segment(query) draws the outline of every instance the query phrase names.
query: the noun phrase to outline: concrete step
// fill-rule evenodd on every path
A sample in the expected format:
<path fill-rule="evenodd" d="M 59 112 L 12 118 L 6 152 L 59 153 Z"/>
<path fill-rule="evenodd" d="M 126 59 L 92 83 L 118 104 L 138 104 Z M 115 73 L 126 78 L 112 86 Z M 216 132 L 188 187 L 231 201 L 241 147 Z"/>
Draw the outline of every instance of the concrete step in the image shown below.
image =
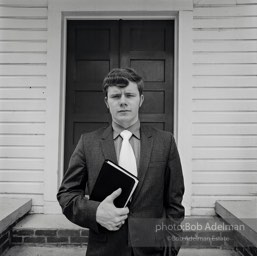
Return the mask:
<path fill-rule="evenodd" d="M 234 227 L 235 239 L 235 248 L 239 251 L 244 255 L 251 255 L 256 256 L 257 254 L 257 200 L 250 200 L 248 201 L 217 201 L 215 207 L 216 213 L 221 217 L 223 221 Z"/>
<path fill-rule="evenodd" d="M 11 243 L 11 234 L 12 228 L 16 223 L 19 220 L 30 211 L 32 203 L 31 199 L 12 198 L 8 198 L 0 197 L 0 255 L 8 248 L 10 247 Z"/>
<path fill-rule="evenodd" d="M 18 246 L 14 246 L 3 256 L 54 256 L 52 255 L 59 256 L 68 256 L 73 255 L 80 256 L 84 256 L 86 251 L 86 247 L 36 247 Z M 211 249 L 181 249 L 179 253 L 179 256 L 238 256 L 238 254 L 234 251 L 229 250 Z"/>
<path fill-rule="evenodd" d="M 7 228 L 13 224 L 19 219 L 30 211 L 32 203 L 31 199 L 5 198 L 1 197 L 0 200 L 0 206 L 1 204 L 0 211 L 0 234 L 4 232 Z"/>

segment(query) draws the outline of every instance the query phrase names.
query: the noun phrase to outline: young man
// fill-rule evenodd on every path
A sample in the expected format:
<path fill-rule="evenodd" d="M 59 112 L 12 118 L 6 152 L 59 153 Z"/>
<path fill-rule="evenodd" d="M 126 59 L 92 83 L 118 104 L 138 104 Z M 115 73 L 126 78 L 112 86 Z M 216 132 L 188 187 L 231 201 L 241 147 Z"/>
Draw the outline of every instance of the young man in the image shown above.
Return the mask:
<path fill-rule="evenodd" d="M 139 110 L 144 101 L 143 90 L 143 80 L 134 70 L 127 68 L 125 69 L 113 69 L 103 81 L 103 88 L 106 95 L 105 100 L 106 105 L 110 112 L 112 119 L 112 123 L 109 127 L 100 129 L 96 131 L 82 135 L 70 160 L 68 169 L 65 174 L 60 188 L 57 197 L 66 217 L 74 223 L 90 229 L 87 255 L 125 256 L 136 255 L 177 255 L 180 247 L 180 230 L 179 226 L 184 217 L 184 208 L 181 203 L 184 191 L 183 175 L 178 152 L 174 139 L 171 133 L 139 125 Z M 115 191 L 101 202 L 90 200 L 90 195 L 104 160 L 109 159 L 116 163 L 121 164 L 123 141 L 123 130 L 130 131 L 129 147 L 132 146 L 133 160 L 129 159 L 129 163 L 134 162 L 134 170 L 139 182 L 128 207 L 122 208 L 115 208 L 113 201 L 122 193 L 121 188 Z M 89 193 L 89 200 L 85 195 L 86 185 Z M 149 230 L 149 223 L 155 223 Z"/>

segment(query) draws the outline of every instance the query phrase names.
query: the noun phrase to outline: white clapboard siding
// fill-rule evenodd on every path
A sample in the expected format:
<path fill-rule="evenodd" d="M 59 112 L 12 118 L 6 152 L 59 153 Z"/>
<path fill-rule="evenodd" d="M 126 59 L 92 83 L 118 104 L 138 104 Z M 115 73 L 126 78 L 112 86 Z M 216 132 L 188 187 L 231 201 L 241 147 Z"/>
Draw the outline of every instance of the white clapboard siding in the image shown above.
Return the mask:
<path fill-rule="evenodd" d="M 44 88 L 31 88 L 27 87 L 29 88 L 0 88 L 0 99 L 45 99 L 46 95 L 46 89 Z"/>
<path fill-rule="evenodd" d="M 15 134 L 9 135 L 6 134 L 2 135 L 0 133 L 0 146 L 44 146 L 44 135 L 40 135 L 36 134 L 36 135 L 27 134 L 19 135 Z"/>
<path fill-rule="evenodd" d="M 234 184 L 239 183 L 237 184 L 246 183 L 252 184 L 250 183 L 256 184 L 257 182 L 257 176 L 255 172 L 246 172 L 242 173 L 234 172 L 219 172 L 221 173 L 213 172 L 194 172 L 192 183 L 193 181 L 193 184 L 202 184 L 206 183 L 215 184 L 220 184 L 224 183 L 227 184 L 229 183 Z"/>
<path fill-rule="evenodd" d="M 11 170 L 9 169 L 15 170 L 19 169 L 20 170 L 43 170 L 44 168 L 44 159 L 32 159 L 34 158 L 28 159 L 18 159 L 4 158 L 0 158 L 0 170 Z"/>
<path fill-rule="evenodd" d="M 194 184 L 192 185 L 193 189 L 193 195 L 242 195 L 246 196 L 253 195 L 257 195 L 257 189 L 256 184 L 250 184 L 246 183 L 242 184 L 214 184 L 208 183 L 210 184 Z"/>
<path fill-rule="evenodd" d="M 37 182 L 41 182 L 43 179 L 44 174 L 43 170 L 37 170 L 39 171 L 32 170 L 34 171 L 20 170 L 0 170 L 0 180 L 3 182 L 33 182 L 33 181 Z"/>
<path fill-rule="evenodd" d="M 193 71 L 194 75 L 200 75 L 204 76 L 209 75 L 211 76 L 216 75 L 222 75 L 226 76 L 233 75 L 247 75 L 252 76 L 256 74 L 257 66 L 257 64 L 198 64 L 198 63 L 193 65 Z"/>
<path fill-rule="evenodd" d="M 199 18 L 200 17 L 209 17 L 207 18 L 214 17 L 227 17 L 252 16 L 256 16 L 257 10 L 257 4 L 255 5 L 242 5 L 226 6 L 217 8 L 213 7 L 209 7 L 194 8 L 194 16 Z M 197 0 L 193 1 L 196 2 L 196 1 Z"/>
<path fill-rule="evenodd" d="M 47 47 L 47 42 L 35 41 L 25 41 L 27 42 L 21 41 L 17 41 L 13 42 L 11 41 L 7 42 L 3 41 L 1 42 L 0 40 L 0 52 L 13 53 L 19 52 L 22 53 L 26 52 L 39 53 L 45 53 L 46 55 Z"/>
<path fill-rule="evenodd" d="M 232 148 L 226 147 L 228 148 L 194 148 L 193 153 L 193 159 L 256 159 L 257 153 L 257 148 Z M 255 173 L 256 177 L 256 181 L 257 180 L 257 176 Z M 233 179 L 230 180 L 233 182 Z M 213 177 L 210 178 L 213 179 Z"/>
<path fill-rule="evenodd" d="M 5 192 L 4 197 L 9 198 L 28 198 L 32 199 L 32 204 L 35 205 L 43 205 L 44 199 L 42 194 L 34 194 L 30 193 L 28 194 L 24 193 L 20 194 L 16 193 L 6 193 Z"/>
<path fill-rule="evenodd" d="M 196 40 L 243 40 L 244 38 L 251 39 L 249 40 L 257 39 L 257 29 L 255 28 L 251 28 L 249 29 L 223 29 L 203 30 L 197 30 L 197 29 L 193 31 L 193 39 Z"/>
<path fill-rule="evenodd" d="M 32 147 L 18 146 L 20 147 L 14 146 L 0 146 L 0 153 L 1 157 L 12 158 L 34 158 L 43 159 L 44 157 L 44 148 L 42 147 L 38 147 L 34 146 Z"/>
<path fill-rule="evenodd" d="M 214 206 L 216 200 L 241 200 L 254 198 L 257 194 L 257 74 L 257 0 L 194 0 L 193 22 L 193 115 L 192 138 L 193 142 L 192 161 L 193 168 L 192 179 L 193 183 L 192 190 L 192 215 L 210 215 L 215 214 Z"/>
<path fill-rule="evenodd" d="M 204 112 L 195 112 L 193 116 L 193 124 L 243 124 L 245 123 L 250 124 L 256 124 L 257 113 L 255 112 Z"/>
<path fill-rule="evenodd" d="M 194 135 L 192 138 L 193 142 L 193 147 L 257 147 L 257 136 L 253 136 L 249 135 L 248 136 L 240 135 L 217 135 L 213 136 L 207 135 L 197 135 L 199 136 Z M 257 169 L 257 164 L 256 167 Z"/>
<path fill-rule="evenodd" d="M 47 32 L 43 30 L 33 30 L 29 31 L 25 30 L 20 30 L 16 29 L 18 30 L 0 30 L 0 36 L 1 40 L 26 40 L 37 41 L 41 40 L 42 41 L 46 41 L 47 39 Z"/>
<path fill-rule="evenodd" d="M 231 19 L 223 18 L 215 19 L 217 18 L 212 19 L 208 18 L 209 19 L 194 19 L 193 24 L 193 28 L 196 29 L 201 29 L 205 28 L 209 29 L 222 28 L 256 28 L 257 21 L 257 17 L 240 17 L 237 19 Z M 1 26 L 1 22 L 0 24 Z"/>
<path fill-rule="evenodd" d="M 198 53 L 193 55 L 193 63 L 204 64 L 210 64 L 225 63 L 230 64 L 228 63 L 235 64 L 241 63 L 248 64 L 256 64 L 257 62 L 257 52 L 255 53 L 250 52 L 238 53 L 230 53 L 232 52 L 224 53 L 217 53 L 219 52 L 212 53 L 208 53 L 204 52 L 200 54 Z"/>
<path fill-rule="evenodd" d="M 201 124 L 210 123 L 232 124 L 239 123 L 248 123 L 252 124 L 252 123 L 256 124 L 257 122 L 257 112 L 242 112 L 244 113 L 238 112 L 195 112 L 193 116 L 193 124 L 198 124 L 203 123 Z"/>
<path fill-rule="evenodd" d="M 215 6 L 223 6 L 230 5 L 232 6 L 246 4 L 257 4 L 257 0 L 195 0 L 194 3 L 194 7 L 199 7 L 210 6 L 214 7 Z"/>
<path fill-rule="evenodd" d="M 24 76 L 26 77 L 18 76 L 3 76 L 1 77 L 0 75 L 0 88 L 3 87 L 1 88 L 23 87 L 27 88 L 28 87 L 46 87 L 47 83 L 47 79 L 46 76 L 34 77 Z"/>
<path fill-rule="evenodd" d="M 19 76 L 25 75 L 28 76 L 42 76 L 46 74 L 46 64 L 12 64 L 8 65 L 0 64 L 0 77 L 1 75 L 16 76 L 14 75 Z"/>
<path fill-rule="evenodd" d="M 24 123 L 3 123 L 0 127 L 0 134 L 44 134 L 45 126 L 45 124 L 43 123 L 30 123 L 32 124 Z"/>
<path fill-rule="evenodd" d="M 0 29 L 17 29 L 19 28 L 24 30 L 25 29 L 33 29 L 46 30 L 47 26 L 47 19 L 25 19 L 19 18 L 15 19 L 11 18 L 0 18 Z"/>
<path fill-rule="evenodd" d="M 206 195 L 208 196 L 202 195 L 197 196 L 193 195 L 191 199 L 192 207 L 213 207 L 215 206 L 215 202 L 219 200 L 234 200 L 238 201 L 243 200 L 253 200 L 254 198 L 254 196 L 242 196 L 244 195 L 239 196 L 235 195 L 225 196 L 220 195 L 218 196 L 214 196 Z"/>
<path fill-rule="evenodd" d="M 256 52 L 257 50 L 257 45 L 255 40 L 247 40 L 249 41 L 241 40 L 234 40 L 236 41 L 228 40 L 223 41 L 225 40 L 206 41 L 202 40 L 203 41 L 198 40 L 194 40 L 193 49 L 194 52 L 225 52 L 223 53 L 230 52 Z"/>
<path fill-rule="evenodd" d="M 15 17 L 34 18 L 47 18 L 47 8 L 29 8 L 24 7 L 22 8 L 14 6 L 8 7 L 4 7 L 0 5 L 0 17 Z"/>
<path fill-rule="evenodd" d="M 257 124 L 194 124 L 193 127 L 192 134 L 195 135 L 256 135 L 257 137 Z M 257 159 L 257 154 L 256 157 Z"/>
<path fill-rule="evenodd" d="M 11 122 L 18 123 L 16 122 L 29 123 L 42 122 L 42 120 L 45 120 L 45 116 L 46 114 L 44 111 L 40 112 L 39 111 L 37 112 L 31 111 L 33 112 L 25 111 L 14 112 L 12 111 L 6 111 L 4 112 L 0 112 L 0 122 L 5 123 L 13 123 Z"/>
<path fill-rule="evenodd" d="M 46 64 L 46 54 L 44 53 L 0 53 L 0 64 L 11 64 L 15 63 L 30 64 Z"/>
<path fill-rule="evenodd" d="M 42 213 L 44 203 L 43 198 L 45 155 L 45 136 L 46 104 L 47 72 L 46 66 L 47 60 L 47 26 L 48 4 L 47 0 L 0 0 L 0 156 L 0 194 L 16 197 L 21 197 L 32 198 L 32 212 Z"/>
<path fill-rule="evenodd" d="M 0 180 L 0 193 L 17 193 L 21 194 L 25 193 L 42 194 L 43 192 L 43 183 L 41 182 L 1 182 Z"/>
<path fill-rule="evenodd" d="M 255 100 L 206 100 L 194 100 L 193 103 L 193 110 L 196 111 L 257 111 L 257 101 Z"/>
<path fill-rule="evenodd" d="M 0 0 L 0 5 L 4 6 L 8 6 L 23 7 L 31 7 L 29 8 L 36 7 L 47 7 L 48 0 L 25 0 L 19 1 L 21 0 Z"/>
<path fill-rule="evenodd" d="M 217 99 L 221 100 L 228 99 L 236 99 L 238 100 L 243 99 L 247 100 L 248 99 L 257 99 L 257 87 L 255 88 L 194 88 L 193 93 L 193 99 L 197 99 L 201 100 L 206 99 Z M 1 89 L 0 92 L 1 94 Z"/>
<path fill-rule="evenodd" d="M 45 100 L 37 100 L 39 99 L 33 100 L 24 100 L 21 99 L 17 100 L 0 100 L 0 109 L 4 111 L 27 111 L 25 110 L 38 111 L 38 110 L 42 111 L 46 109 L 45 102 Z"/>
<path fill-rule="evenodd" d="M 199 160 L 193 160 L 193 171 L 243 171 L 241 172 L 250 171 L 256 171 L 257 169 L 257 160 L 245 159 L 228 159 L 222 160 L 224 159 L 213 160 L 205 159 L 201 159 Z"/>
<path fill-rule="evenodd" d="M 194 76 L 193 83 L 193 87 L 215 87 L 213 88 L 222 87 L 235 87 L 233 88 L 239 87 L 243 88 L 252 87 L 256 88 L 257 86 L 257 76 Z"/>

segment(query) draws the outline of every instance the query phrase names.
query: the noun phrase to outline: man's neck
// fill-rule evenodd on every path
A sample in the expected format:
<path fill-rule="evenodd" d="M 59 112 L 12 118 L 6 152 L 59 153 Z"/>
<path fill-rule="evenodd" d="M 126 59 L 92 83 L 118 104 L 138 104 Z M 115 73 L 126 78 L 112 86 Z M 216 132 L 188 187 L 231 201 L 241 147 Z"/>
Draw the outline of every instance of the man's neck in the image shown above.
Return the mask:
<path fill-rule="evenodd" d="M 127 129 L 135 124 L 139 121 L 138 117 L 134 122 L 130 123 L 121 123 L 115 122 L 113 119 L 113 122 L 117 124 L 119 126 L 125 129 Z"/>

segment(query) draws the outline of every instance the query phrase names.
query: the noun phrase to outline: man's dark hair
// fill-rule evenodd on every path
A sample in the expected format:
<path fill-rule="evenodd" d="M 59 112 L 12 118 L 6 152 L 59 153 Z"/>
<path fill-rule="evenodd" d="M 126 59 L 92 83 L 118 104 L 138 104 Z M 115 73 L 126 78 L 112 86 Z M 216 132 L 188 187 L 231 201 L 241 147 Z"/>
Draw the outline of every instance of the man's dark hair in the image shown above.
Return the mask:
<path fill-rule="evenodd" d="M 129 82 L 133 82 L 137 84 L 140 95 L 143 93 L 144 82 L 143 81 L 142 77 L 138 75 L 134 69 L 130 68 L 116 68 L 114 69 L 113 69 L 108 73 L 103 82 L 103 90 L 107 97 L 107 92 L 109 87 L 112 86 L 117 86 L 122 88 L 128 86 Z"/>

